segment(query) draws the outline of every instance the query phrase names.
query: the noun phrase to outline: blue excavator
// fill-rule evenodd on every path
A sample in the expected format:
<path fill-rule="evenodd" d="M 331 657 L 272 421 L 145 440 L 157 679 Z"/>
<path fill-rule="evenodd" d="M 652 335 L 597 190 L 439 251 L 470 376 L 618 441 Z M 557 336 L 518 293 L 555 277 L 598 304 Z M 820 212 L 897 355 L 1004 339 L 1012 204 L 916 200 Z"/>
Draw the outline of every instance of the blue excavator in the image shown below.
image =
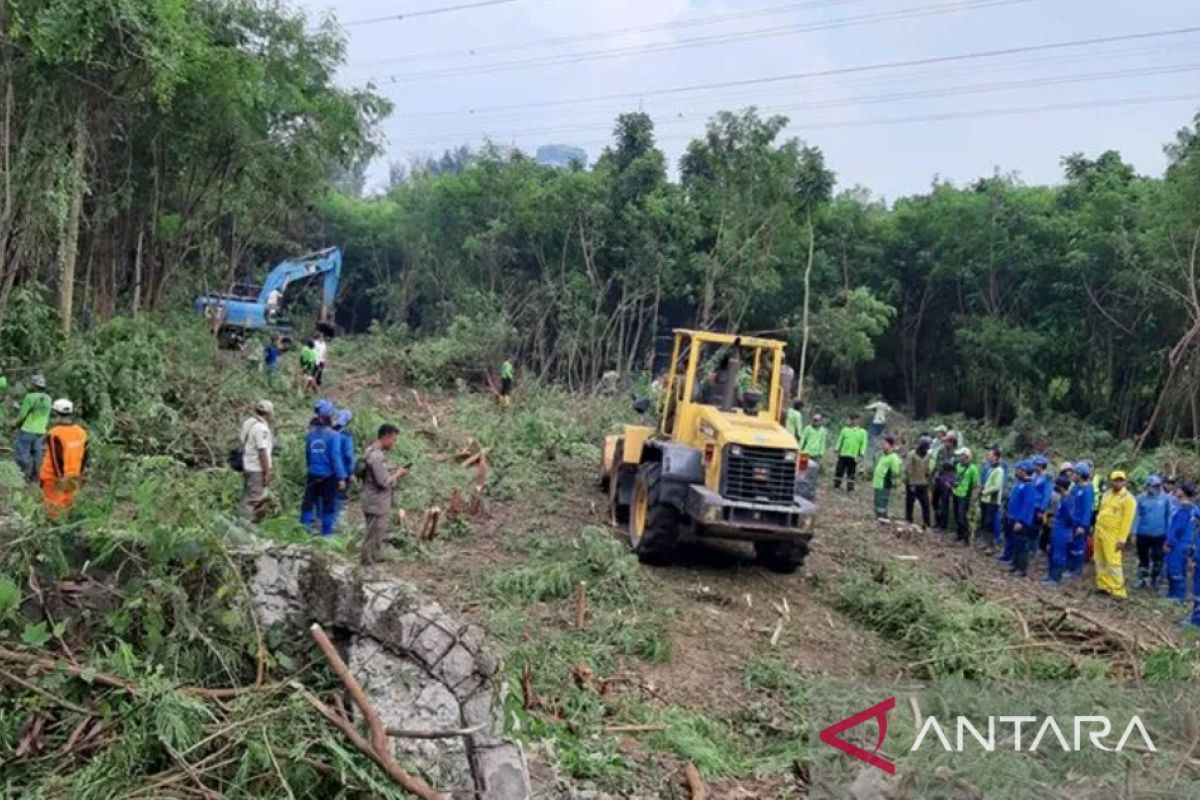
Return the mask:
<path fill-rule="evenodd" d="M 318 282 L 323 286 L 319 325 L 328 327 L 332 321 L 333 309 L 341 277 L 342 253 L 338 247 L 332 247 L 281 262 L 273 268 L 262 285 L 234 284 L 229 293 L 201 295 L 194 302 L 194 310 L 209 320 L 223 347 L 239 347 L 256 331 L 289 339 L 293 327 L 283 314 L 297 293 Z"/>

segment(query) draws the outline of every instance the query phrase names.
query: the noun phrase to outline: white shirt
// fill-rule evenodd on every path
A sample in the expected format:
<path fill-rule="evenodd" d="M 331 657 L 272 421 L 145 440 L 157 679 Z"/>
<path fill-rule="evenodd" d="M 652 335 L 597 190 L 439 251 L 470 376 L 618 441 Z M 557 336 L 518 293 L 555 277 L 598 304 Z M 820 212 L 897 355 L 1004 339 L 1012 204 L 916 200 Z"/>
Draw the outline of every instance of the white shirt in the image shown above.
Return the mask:
<path fill-rule="evenodd" d="M 318 364 L 324 364 L 326 360 L 326 356 L 327 344 L 324 339 L 316 339 L 314 342 L 314 348 L 316 356 L 316 360 Z"/>
<path fill-rule="evenodd" d="M 874 410 L 875 412 L 872 424 L 881 425 L 886 423 L 887 415 L 892 409 L 888 404 L 882 401 L 878 401 L 864 406 L 868 410 Z"/>
<path fill-rule="evenodd" d="M 251 472 L 262 473 L 264 469 L 259 457 L 259 450 L 265 451 L 267 458 L 267 468 L 272 466 L 273 435 L 267 422 L 260 417 L 253 415 L 245 420 L 241 428 L 240 439 L 243 444 L 243 468 L 245 472 Z"/>

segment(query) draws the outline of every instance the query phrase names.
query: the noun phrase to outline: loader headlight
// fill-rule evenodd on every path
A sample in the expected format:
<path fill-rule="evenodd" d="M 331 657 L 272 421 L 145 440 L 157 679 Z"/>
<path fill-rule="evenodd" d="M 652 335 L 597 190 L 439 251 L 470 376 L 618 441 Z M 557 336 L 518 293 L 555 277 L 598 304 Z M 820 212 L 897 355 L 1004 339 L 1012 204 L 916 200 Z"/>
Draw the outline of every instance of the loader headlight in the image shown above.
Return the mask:
<path fill-rule="evenodd" d="M 795 462 L 797 455 L 795 451 L 786 451 L 783 456 L 783 460 L 786 462 Z"/>
<path fill-rule="evenodd" d="M 737 445 L 732 445 L 729 449 L 730 456 L 735 457 L 740 457 L 743 455 L 743 451 L 741 447 Z"/>

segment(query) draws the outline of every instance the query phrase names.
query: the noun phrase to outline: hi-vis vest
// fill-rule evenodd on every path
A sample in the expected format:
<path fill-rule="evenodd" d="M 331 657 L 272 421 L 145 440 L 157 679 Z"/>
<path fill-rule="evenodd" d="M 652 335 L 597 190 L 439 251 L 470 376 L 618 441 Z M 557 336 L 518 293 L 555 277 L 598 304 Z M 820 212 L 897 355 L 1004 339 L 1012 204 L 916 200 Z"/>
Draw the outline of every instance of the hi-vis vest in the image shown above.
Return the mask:
<path fill-rule="evenodd" d="M 81 475 L 85 456 L 88 437 L 86 430 L 77 424 L 51 426 L 47 434 L 45 452 L 39 475 L 41 480 L 52 480 L 64 477 L 77 477 Z"/>

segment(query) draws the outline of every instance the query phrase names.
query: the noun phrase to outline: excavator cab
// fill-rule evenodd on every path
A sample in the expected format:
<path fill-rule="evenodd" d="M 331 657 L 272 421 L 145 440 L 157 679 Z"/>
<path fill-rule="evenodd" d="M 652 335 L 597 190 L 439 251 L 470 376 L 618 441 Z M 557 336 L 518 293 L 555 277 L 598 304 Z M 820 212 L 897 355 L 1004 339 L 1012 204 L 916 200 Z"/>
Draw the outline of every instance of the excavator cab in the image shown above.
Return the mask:
<path fill-rule="evenodd" d="M 614 519 L 625 523 L 631 547 L 643 559 L 662 559 L 687 537 L 710 537 L 752 542 L 761 561 L 770 568 L 787 573 L 799 569 L 807 553 L 816 508 L 813 498 L 815 467 L 801 454 L 796 441 L 778 422 L 783 401 L 781 373 L 785 343 L 774 340 L 692 330 L 676 330 L 670 365 L 659 398 L 658 426 L 630 425 L 604 441 L 600 483 L 608 490 Z"/>

